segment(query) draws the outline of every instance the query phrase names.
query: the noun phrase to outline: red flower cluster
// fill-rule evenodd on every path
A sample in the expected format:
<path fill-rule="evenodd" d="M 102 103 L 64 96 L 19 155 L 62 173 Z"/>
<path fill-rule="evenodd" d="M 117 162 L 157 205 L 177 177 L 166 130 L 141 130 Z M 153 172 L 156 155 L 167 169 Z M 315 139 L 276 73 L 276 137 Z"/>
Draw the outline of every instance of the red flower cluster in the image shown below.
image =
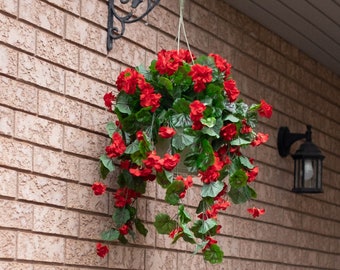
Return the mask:
<path fill-rule="evenodd" d="M 248 176 L 247 182 L 251 182 L 255 181 L 256 178 L 258 174 L 259 169 L 256 165 L 253 169 L 246 171 L 247 178 Z"/>
<path fill-rule="evenodd" d="M 269 135 L 268 134 L 260 133 L 261 132 L 257 133 L 255 137 L 251 143 L 252 146 L 259 146 L 259 145 L 264 143 L 268 141 L 269 137 Z"/>
<path fill-rule="evenodd" d="M 216 240 L 209 236 L 208 235 L 205 239 L 205 241 L 209 241 L 208 242 L 202 250 L 202 252 L 203 252 L 208 249 L 210 248 L 210 246 L 217 243 L 217 240 Z"/>
<path fill-rule="evenodd" d="M 122 225 L 119 229 L 118 229 L 121 235 L 127 235 L 129 231 L 130 228 L 129 227 L 127 224 Z"/>
<path fill-rule="evenodd" d="M 184 230 L 180 227 L 178 227 L 176 228 L 169 233 L 169 237 L 173 239 L 176 235 L 182 233 L 183 231 Z"/>
<path fill-rule="evenodd" d="M 259 217 L 259 216 L 264 214 L 265 213 L 265 209 L 261 209 L 254 207 L 252 208 L 247 209 L 247 210 L 253 217 L 254 218 Z"/>
<path fill-rule="evenodd" d="M 156 55 L 158 56 L 157 61 L 155 67 L 159 74 L 164 75 L 166 75 L 165 74 L 170 76 L 174 74 L 178 69 L 180 67 L 183 65 L 183 61 L 189 63 L 193 60 L 192 59 L 189 51 L 187 50 L 180 49 L 179 51 L 175 50 L 165 51 L 167 50 L 162 50 Z"/>
<path fill-rule="evenodd" d="M 272 116 L 272 106 L 267 103 L 263 100 L 260 101 L 260 106 L 258 110 L 259 115 L 264 117 L 269 118 Z"/>
<path fill-rule="evenodd" d="M 227 141 L 231 141 L 235 136 L 237 133 L 237 128 L 235 124 L 234 123 L 230 123 L 225 126 L 222 127 L 220 131 L 220 134 L 223 139 Z"/>
<path fill-rule="evenodd" d="M 101 195 L 105 193 L 106 189 L 106 185 L 102 184 L 104 183 L 98 182 L 94 182 L 92 186 L 92 190 L 93 190 L 95 195 Z"/>
<path fill-rule="evenodd" d="M 252 132 L 252 128 L 247 124 L 247 120 L 245 119 L 243 119 L 242 122 L 242 127 L 240 131 L 241 134 L 247 134 Z"/>
<path fill-rule="evenodd" d="M 178 175 L 175 180 L 179 181 L 183 181 L 185 187 L 184 191 L 180 193 L 179 197 L 182 198 L 184 198 L 189 187 L 192 187 L 193 183 L 192 177 L 189 175 L 185 180 L 183 176 L 179 175 Z"/>
<path fill-rule="evenodd" d="M 224 81 L 223 86 L 224 84 L 224 89 L 229 99 L 229 102 L 234 102 L 238 97 L 240 93 L 236 86 L 236 82 L 232 79 L 228 79 L 230 80 Z"/>
<path fill-rule="evenodd" d="M 151 84 L 146 82 L 143 76 L 143 79 L 140 80 L 138 85 L 141 91 L 140 98 L 140 105 L 143 107 L 152 107 L 150 112 L 154 112 L 160 105 L 161 94 L 157 93 L 155 93 L 155 91 Z"/>
<path fill-rule="evenodd" d="M 209 166 L 207 170 L 205 171 L 200 171 L 199 174 L 201 177 L 202 182 L 206 184 L 211 184 L 209 183 L 213 182 L 217 181 L 220 175 L 219 171 L 222 170 L 223 166 L 224 166 L 224 162 L 221 161 L 219 157 L 218 153 L 215 153 L 215 160 L 213 165 Z"/>
<path fill-rule="evenodd" d="M 223 58 L 220 55 L 211 53 L 208 55 L 213 58 L 216 66 L 223 74 L 224 72 L 225 78 L 228 78 L 231 72 L 231 67 L 232 67 L 230 63 L 229 63 Z"/>
<path fill-rule="evenodd" d="M 180 159 L 180 154 L 177 153 L 173 155 L 166 153 L 162 161 L 163 168 L 168 171 L 172 171 L 177 165 Z"/>
<path fill-rule="evenodd" d="M 114 195 L 115 201 L 115 207 L 120 208 L 122 208 L 132 203 L 133 199 L 139 198 L 141 194 L 125 187 L 126 188 L 122 188 L 118 189 Z"/>
<path fill-rule="evenodd" d="M 195 130 L 199 130 L 203 128 L 203 126 L 201 122 L 200 121 L 202 117 L 203 119 L 203 112 L 205 111 L 206 107 L 205 105 L 198 100 L 195 100 L 189 105 L 190 109 L 190 117 L 193 122 L 192 129 Z"/>
<path fill-rule="evenodd" d="M 160 137 L 165 138 L 169 138 L 173 137 L 176 133 L 176 132 L 173 128 L 169 127 L 160 127 L 158 133 Z"/>
<path fill-rule="evenodd" d="M 144 79 L 143 76 L 134 69 L 130 68 L 127 68 L 125 71 L 121 72 L 117 79 L 116 83 L 118 91 L 123 91 L 127 93 L 128 94 L 134 94 L 137 88 L 138 83 L 139 81 Z"/>
<path fill-rule="evenodd" d="M 212 76 L 212 69 L 209 67 L 198 64 L 196 64 L 191 67 L 191 71 L 187 74 L 190 76 L 191 76 L 194 83 L 194 91 L 197 93 L 201 92 L 206 89 L 206 84 L 211 82 L 213 77 Z"/>
<path fill-rule="evenodd" d="M 117 157 L 121 155 L 125 152 L 126 148 L 124 141 L 121 136 L 118 132 L 115 132 L 112 137 L 112 144 L 106 147 L 105 149 L 108 157 L 111 158 Z"/>
<path fill-rule="evenodd" d="M 109 110 L 110 112 L 112 109 L 112 105 L 113 101 L 117 100 L 116 99 L 115 95 L 112 94 L 112 92 L 109 92 L 105 94 L 103 98 L 104 100 L 105 105 Z"/>
<path fill-rule="evenodd" d="M 162 171 L 162 169 L 164 169 L 168 171 L 172 171 L 177 165 L 180 159 L 180 154 L 177 153 L 173 155 L 166 153 L 162 159 L 157 155 L 155 151 L 151 151 L 148 155 L 146 160 L 143 160 L 144 165 L 145 163 L 146 168 L 150 170 L 153 168 L 158 172 Z"/>
<path fill-rule="evenodd" d="M 97 255 L 103 258 L 108 254 L 109 250 L 107 246 L 105 245 L 100 244 L 102 243 L 97 243 L 96 245 Z"/>

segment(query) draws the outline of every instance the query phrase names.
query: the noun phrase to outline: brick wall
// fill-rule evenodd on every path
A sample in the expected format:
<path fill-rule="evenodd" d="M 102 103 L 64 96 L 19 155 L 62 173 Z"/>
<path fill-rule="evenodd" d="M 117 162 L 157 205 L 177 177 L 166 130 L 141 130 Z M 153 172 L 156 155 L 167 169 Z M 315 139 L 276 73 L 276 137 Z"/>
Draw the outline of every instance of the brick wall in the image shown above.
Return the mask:
<path fill-rule="evenodd" d="M 95 254 L 95 243 L 100 240 L 99 233 L 110 226 L 110 199 L 108 195 L 96 197 L 91 192 L 91 184 L 99 179 L 97 159 L 108 141 L 105 135 L 105 123 L 113 116 L 105 111 L 102 100 L 103 93 L 115 90 L 114 83 L 119 72 L 127 66 L 150 63 L 159 49 L 174 49 L 178 17 L 178 2 L 164 0 L 148 17 L 148 26 L 141 22 L 127 26 L 125 37 L 115 42 L 113 51 L 106 53 L 106 23 L 107 9 L 105 0 L 0 0 L 0 269 L 51 270 L 130 269 L 240 269 L 279 270 L 340 269 L 340 220 L 339 133 L 340 78 L 268 30 L 228 6 L 221 0 L 187 0 L 185 12 L 186 28 L 191 46 L 195 54 L 214 52 L 220 54 L 233 64 L 235 78 L 245 100 L 256 103 L 262 97 L 275 107 L 272 119 L 261 121 L 261 131 L 271 134 L 269 142 L 253 153 L 261 170 L 255 186 L 258 192 L 257 205 L 266 209 L 266 215 L 253 221 L 244 210 L 254 202 L 229 208 L 227 214 L 222 216 L 224 227 L 219 239 L 226 256 L 223 264 L 214 267 L 203 263 L 201 256 L 192 256 L 192 250 L 184 242 L 171 246 L 168 237 L 156 236 L 152 224 L 154 214 L 163 207 L 161 191 L 154 186 L 149 187 L 147 195 L 139 204 L 143 219 L 147 221 L 150 236 L 146 239 L 138 238 L 135 245 L 111 245 L 109 257 L 102 259 Z M 326 157 L 324 164 L 324 193 L 315 195 L 298 195 L 291 192 L 293 177 L 293 161 L 289 158 L 283 159 L 277 154 L 276 141 L 278 126 L 288 125 L 293 132 L 304 132 L 306 123 L 313 125 L 313 140 L 321 149 Z M 190 192 L 186 203 L 194 205 L 195 193 Z M 107 184 L 113 188 L 112 181 Z"/>

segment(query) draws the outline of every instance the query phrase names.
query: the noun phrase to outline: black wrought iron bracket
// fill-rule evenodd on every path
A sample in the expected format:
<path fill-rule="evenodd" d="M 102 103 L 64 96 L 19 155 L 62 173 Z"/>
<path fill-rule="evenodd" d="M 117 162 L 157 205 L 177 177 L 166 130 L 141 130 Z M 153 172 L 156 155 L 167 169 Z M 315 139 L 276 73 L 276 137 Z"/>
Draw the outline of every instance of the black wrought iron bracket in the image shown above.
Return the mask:
<path fill-rule="evenodd" d="M 288 128 L 289 127 L 280 127 L 278 134 L 277 143 L 278 148 L 280 156 L 282 157 L 286 157 L 289 153 L 291 145 L 295 142 L 302 139 L 306 138 L 306 141 L 311 141 L 311 126 L 307 124 L 307 129 L 306 133 L 291 133 Z"/>
<path fill-rule="evenodd" d="M 155 7 L 159 4 L 160 0 L 147 0 L 147 6 L 145 11 L 138 17 L 134 17 L 135 10 L 144 0 L 120 0 L 120 4 L 127 4 L 131 1 L 131 10 L 128 14 L 121 16 L 117 13 L 116 8 L 115 10 L 114 0 L 108 0 L 108 13 L 107 36 L 107 50 L 110 51 L 113 47 L 113 40 L 119 39 L 124 35 L 125 29 L 125 24 L 129 23 L 133 23 L 139 21 L 152 11 L 154 7 Z M 114 19 L 116 20 L 119 27 L 115 25 Z"/>

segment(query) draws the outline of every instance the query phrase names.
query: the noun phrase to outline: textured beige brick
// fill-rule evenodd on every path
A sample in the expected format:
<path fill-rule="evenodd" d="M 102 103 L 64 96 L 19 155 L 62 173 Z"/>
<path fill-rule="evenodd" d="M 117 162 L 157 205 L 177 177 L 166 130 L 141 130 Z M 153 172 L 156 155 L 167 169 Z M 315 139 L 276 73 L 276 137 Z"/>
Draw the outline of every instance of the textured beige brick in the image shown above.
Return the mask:
<path fill-rule="evenodd" d="M 106 43 L 107 35 L 105 30 L 94 26 L 85 21 L 70 15 L 66 15 L 66 26 L 67 24 L 66 33 L 66 39 L 78 43 L 91 49 L 95 50 L 104 54 L 106 53 Z"/>
<path fill-rule="evenodd" d="M 61 8 L 71 12 L 78 15 L 80 14 L 80 1 L 82 0 L 47 0 L 47 2 L 51 3 L 51 4 L 59 6 Z"/>
<path fill-rule="evenodd" d="M 13 135 L 14 123 L 14 111 L 11 109 L 4 107 L 0 107 L 0 134 L 11 136 Z"/>
<path fill-rule="evenodd" d="M 243 239 L 241 239 L 239 240 L 240 246 L 240 250 L 239 248 L 240 253 L 240 257 L 243 258 L 252 259 L 261 260 L 262 252 L 262 247 L 260 242 L 255 241 L 251 241 Z"/>
<path fill-rule="evenodd" d="M 124 34 L 124 38 L 125 37 L 133 42 L 143 46 L 150 50 L 155 51 L 156 51 L 156 38 L 157 34 L 156 30 L 155 30 L 144 23 L 140 21 L 140 22 L 127 25 L 126 30 Z"/>
<path fill-rule="evenodd" d="M 145 60 L 145 50 L 142 49 L 138 46 L 128 41 L 118 39 L 118 40 L 114 41 L 113 46 L 113 50 L 109 51 L 109 56 L 122 62 L 128 66 L 130 66 L 134 67 L 141 64 L 144 64 Z M 116 82 L 116 77 L 115 80 Z"/>
<path fill-rule="evenodd" d="M 228 256 L 239 257 L 240 249 L 240 240 L 237 238 L 229 237 L 218 235 L 214 237 L 218 242 L 217 244 L 218 244 L 224 253 L 224 256 Z"/>
<path fill-rule="evenodd" d="M 18 198 L 22 200 L 32 201 L 42 203 L 55 205 L 62 206 L 66 206 L 66 182 L 45 177 L 38 176 L 20 173 L 18 175 Z"/>
<path fill-rule="evenodd" d="M 233 219 L 234 223 L 234 231 L 233 236 L 237 237 L 244 238 L 256 239 L 256 228 L 257 222 L 253 220 L 245 219 L 235 218 Z"/>
<path fill-rule="evenodd" d="M 34 164 L 33 169 L 35 172 L 42 173 L 46 175 L 54 176 L 72 180 L 77 180 L 78 178 L 79 158 L 60 152 L 45 149 L 43 150 L 38 147 L 34 147 Z"/>
<path fill-rule="evenodd" d="M 16 168 L 31 170 L 32 168 L 32 162 L 33 148 L 31 145 L 24 143 L 15 141 L 11 139 L 0 137 L 0 165 L 4 165 Z"/>
<path fill-rule="evenodd" d="M 2 10 L 6 12 L 10 13 L 14 15 L 17 15 L 18 5 L 18 0 L 9 1 L 5 0 L 0 0 L 0 10 Z"/>
<path fill-rule="evenodd" d="M 64 15 L 62 11 L 50 5 L 38 0 L 21 0 L 19 7 L 19 18 L 30 22 L 31 23 L 43 28 L 56 34 L 62 36 L 64 32 Z"/>
<path fill-rule="evenodd" d="M 81 117 L 81 126 L 87 129 L 102 133 L 107 134 L 106 128 L 107 122 L 113 122 L 114 124 L 117 119 L 116 115 L 113 114 L 107 111 L 90 106 L 86 104 L 82 104 Z M 110 142 L 105 142 L 108 143 Z"/>
<path fill-rule="evenodd" d="M 78 70 L 78 57 L 79 51 L 78 47 L 52 35 L 39 31 L 37 34 L 37 55 L 43 58 L 51 61 L 58 64 L 62 65 L 71 69 Z"/>
<path fill-rule="evenodd" d="M 82 48 L 80 51 L 80 64 L 79 71 L 87 75 L 105 82 L 113 84 L 115 83 L 120 71 L 120 65 L 117 63 L 107 58 L 91 52 Z"/>
<path fill-rule="evenodd" d="M 99 1 L 86 0 L 82 0 L 81 3 L 81 17 L 85 18 L 98 24 L 104 27 L 107 23 L 107 14 L 108 10 L 107 3 Z"/>
<path fill-rule="evenodd" d="M 235 56 L 235 61 L 233 64 L 233 68 L 234 66 L 235 70 L 239 70 L 256 79 L 257 78 L 258 62 L 257 62 L 248 56 L 245 55 L 241 53 L 237 53 L 236 58 Z"/>
<path fill-rule="evenodd" d="M 0 209 L 2 209 L 0 213 L 1 218 L 0 219 L 0 226 L 10 228 L 31 229 L 33 224 L 33 206 L 30 204 L 22 203 L 14 201 L 4 200 L 0 200 Z"/>
<path fill-rule="evenodd" d="M 80 214 L 80 222 L 79 237 L 83 239 L 94 239 L 100 241 L 101 239 L 100 235 L 103 232 L 110 229 L 113 225 L 112 218 L 110 217 L 106 217 L 93 215 L 85 214 Z"/>
<path fill-rule="evenodd" d="M 149 23 L 158 29 L 160 29 L 174 37 L 178 36 L 177 35 L 178 25 L 178 16 L 162 8 L 156 8 L 151 12 L 149 13 L 148 18 Z M 158 19 L 162 17 L 162 20 Z"/>
<path fill-rule="evenodd" d="M 107 267 L 108 259 L 97 256 L 96 251 L 96 242 L 90 242 L 72 239 L 66 239 L 65 256 L 65 263 L 70 264 L 90 266 Z"/>
<path fill-rule="evenodd" d="M 3 91 L 0 91 L 0 103 L 5 104 L 14 108 L 32 112 L 33 113 L 37 113 L 37 89 L 34 87 L 14 80 L 3 76 L 0 76 L 0 87 Z"/>
<path fill-rule="evenodd" d="M 0 73 L 9 75 L 14 76 L 18 75 L 17 74 L 18 62 L 18 53 L 12 49 L 9 48 L 1 44 L 0 45 L 0 49 L 1 53 L 0 58 Z"/>
<path fill-rule="evenodd" d="M 146 250 L 145 259 L 145 269 L 154 270 L 162 269 L 165 270 L 170 270 L 175 269 L 177 268 L 177 264 L 176 262 L 178 253 L 169 251 L 169 250 L 148 249 Z M 143 269 L 141 268 L 136 268 L 139 269 Z"/>
<path fill-rule="evenodd" d="M 41 206 L 35 205 L 34 208 L 34 216 L 33 231 L 38 232 L 49 233 L 61 235 L 65 235 L 77 237 L 78 236 L 79 222 L 79 213 L 68 210 L 58 209 L 50 207 Z"/>
<path fill-rule="evenodd" d="M 0 195 L 10 197 L 15 197 L 17 192 L 17 173 L 16 171 L 3 168 L 0 167 L 0 177 L 1 181 L 0 188 Z"/>
<path fill-rule="evenodd" d="M 97 158 L 104 152 L 103 150 L 109 143 L 106 137 L 78 129 L 70 127 L 65 127 L 64 146 L 64 150 L 66 151 L 88 156 L 91 157 Z"/>
<path fill-rule="evenodd" d="M 13 19 L 4 15 L 0 14 L 0 32 L 2 33 L 0 36 L 0 40 L 4 42 L 24 50 L 33 53 L 35 50 L 35 29 L 31 26 Z M 13 0 L 9 2 L 14 2 Z"/>
<path fill-rule="evenodd" d="M 208 31 L 209 32 L 216 34 L 217 32 L 217 19 L 218 17 L 213 15 L 209 9 L 200 6 L 195 3 L 191 2 L 190 3 L 190 22 Z"/>
<path fill-rule="evenodd" d="M 217 23 L 218 28 L 217 29 L 218 33 L 220 33 L 220 37 L 227 43 L 235 46 L 238 48 L 241 46 L 242 42 L 242 32 L 238 31 L 236 27 L 231 23 L 223 19 L 221 19 L 219 18 Z"/>
<path fill-rule="evenodd" d="M 33 267 L 34 267 L 33 265 L 29 263 L 25 263 L 13 262 L 0 261 L 0 269 L 5 270 L 34 270 Z"/>
<path fill-rule="evenodd" d="M 108 86 L 104 84 L 72 72 L 66 72 L 66 81 L 65 94 L 81 100 L 85 102 L 88 102 L 94 105 L 97 105 L 104 108 L 104 102 L 103 97 L 105 93 L 109 91 Z"/>
<path fill-rule="evenodd" d="M 147 210 L 146 218 L 147 216 L 147 221 L 152 222 L 154 222 L 154 219 L 157 214 L 162 213 L 166 213 L 170 216 L 175 216 L 177 212 L 177 207 L 173 207 L 168 205 L 167 203 L 156 201 L 148 201 L 147 206 Z"/>
<path fill-rule="evenodd" d="M 62 147 L 63 128 L 60 124 L 50 121 L 28 114 L 20 112 L 16 112 L 15 117 L 15 137 L 24 140 L 52 147 L 61 149 Z"/>
<path fill-rule="evenodd" d="M 68 183 L 67 188 L 68 188 L 67 197 L 67 207 L 71 208 L 84 210 L 108 214 L 108 193 L 99 196 L 95 196 L 90 186 L 85 186 L 73 183 Z"/>
<path fill-rule="evenodd" d="M 18 74 L 19 78 L 34 84 L 51 89 L 51 90 L 62 93 L 64 92 L 64 83 L 65 71 L 62 69 L 49 63 L 43 61 L 34 57 L 24 54 L 19 54 L 19 61 Z"/>
<path fill-rule="evenodd" d="M 57 237 L 51 236 L 28 233 L 22 232 L 18 232 L 18 251 L 17 258 L 24 260 L 33 260 L 45 262 L 64 263 L 64 257 L 65 239 Z"/>
<path fill-rule="evenodd" d="M 144 249 L 140 248 L 133 247 L 117 246 L 110 246 L 109 265 L 109 267 L 116 267 L 122 269 L 151 269 L 149 270 L 153 269 L 148 267 L 144 268 Z M 135 258 L 132 260 L 128 260 L 125 258 Z"/>
<path fill-rule="evenodd" d="M 54 94 L 50 92 L 40 90 L 38 95 L 39 99 L 39 104 L 38 111 L 39 115 L 45 117 L 54 119 L 70 124 L 74 125 L 79 126 L 81 121 L 81 104 L 73 100 Z"/>
<path fill-rule="evenodd" d="M 78 268 L 76 268 L 68 266 L 57 266 L 43 265 L 39 265 L 35 264 L 34 266 L 34 270 L 83 270 L 83 267 L 82 269 Z M 89 269 L 84 269 L 87 270 Z"/>
<path fill-rule="evenodd" d="M 16 233 L 12 231 L 9 231 L 1 229 L 0 232 L 0 240 L 1 238 L 0 245 L 0 259 L 3 258 L 15 258 L 16 248 Z M 1 263 L 0 265 L 1 267 Z"/>

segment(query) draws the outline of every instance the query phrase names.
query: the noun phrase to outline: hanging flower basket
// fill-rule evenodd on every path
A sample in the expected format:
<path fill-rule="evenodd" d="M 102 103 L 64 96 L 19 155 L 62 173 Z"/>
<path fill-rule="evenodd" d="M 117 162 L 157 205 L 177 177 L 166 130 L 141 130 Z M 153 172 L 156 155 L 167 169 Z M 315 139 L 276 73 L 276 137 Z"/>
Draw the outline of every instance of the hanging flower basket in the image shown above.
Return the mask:
<path fill-rule="evenodd" d="M 147 183 L 154 181 L 165 190 L 165 203 L 178 208 L 176 217 L 171 217 L 166 213 L 157 213 L 154 223 L 157 233 L 166 234 L 175 242 L 181 239 L 196 246 L 195 252 L 203 252 L 204 259 L 212 263 L 220 263 L 223 258 L 223 253 L 214 237 L 222 228 L 218 221 L 218 214 L 228 208 L 232 203 L 237 204 L 243 203 L 256 197 L 256 192 L 250 185 L 255 179 L 259 169 L 254 164 L 253 159 L 242 154 L 242 149 L 249 146 L 254 147 L 266 142 L 269 135 L 255 132 L 258 115 L 270 118 L 273 108 L 262 99 L 259 104 L 248 105 L 238 98 L 240 92 L 231 76 L 231 65 L 219 55 L 213 54 L 196 58 L 187 50 L 160 51 L 148 70 L 142 67 L 128 68 L 119 75 L 116 83 L 119 93 L 116 97 L 111 93 L 105 94 L 104 98 L 106 107 L 115 114 L 119 120 L 115 123 L 111 122 L 107 124 L 107 131 L 113 142 L 105 148 L 105 153 L 100 158 L 102 178 L 106 178 L 111 171 L 118 170 L 117 182 L 120 187 L 113 192 L 114 207 L 112 228 L 102 233 L 102 239 L 106 241 L 118 240 L 124 244 L 137 232 L 145 236 L 148 232 L 137 212 L 136 201 L 145 194 Z M 193 175 L 200 178 L 200 201 L 197 206 L 195 218 L 190 216 L 182 199 L 193 185 Z M 102 182 L 95 182 L 92 187 L 96 195 L 104 194 L 106 187 Z M 108 253 L 107 246 L 97 244 L 97 254 L 102 257 Z M 254 217 L 264 214 L 264 209 L 252 208 L 246 209 Z M 161 141 L 167 145 L 165 151 L 159 147 Z M 177 169 L 180 161 L 186 172 Z"/>

